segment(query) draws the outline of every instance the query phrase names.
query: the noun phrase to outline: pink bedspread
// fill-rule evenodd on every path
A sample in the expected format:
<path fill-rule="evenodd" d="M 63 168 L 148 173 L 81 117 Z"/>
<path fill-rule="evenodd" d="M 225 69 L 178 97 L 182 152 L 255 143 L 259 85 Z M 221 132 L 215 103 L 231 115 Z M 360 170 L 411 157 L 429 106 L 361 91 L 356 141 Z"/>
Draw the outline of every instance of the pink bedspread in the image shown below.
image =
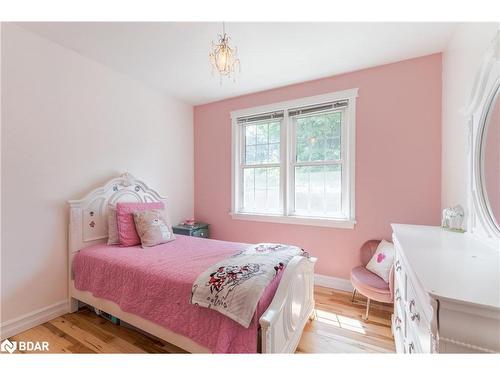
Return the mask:
<path fill-rule="evenodd" d="M 77 289 L 91 292 L 96 297 L 108 299 L 118 304 L 122 310 L 140 316 L 185 336 L 217 353 L 257 353 L 258 319 L 271 303 L 282 275 L 281 273 L 269 284 L 261 298 L 252 321 L 248 329 L 218 312 L 190 304 L 191 288 L 198 275 L 211 265 L 245 248 L 246 244 L 204 239 L 177 235 L 177 240 L 144 250 L 140 246 L 130 247 L 108 246 L 103 244 L 82 249 L 75 257 L 73 263 L 74 282 Z"/>

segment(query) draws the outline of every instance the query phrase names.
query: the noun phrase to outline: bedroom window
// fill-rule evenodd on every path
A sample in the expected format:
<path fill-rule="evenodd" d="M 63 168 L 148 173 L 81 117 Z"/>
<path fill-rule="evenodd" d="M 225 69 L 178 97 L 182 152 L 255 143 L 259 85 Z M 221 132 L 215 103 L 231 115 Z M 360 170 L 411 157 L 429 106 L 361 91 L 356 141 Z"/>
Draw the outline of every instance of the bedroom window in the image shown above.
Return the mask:
<path fill-rule="evenodd" d="M 291 162 L 292 166 L 291 170 L 293 183 L 290 185 L 294 199 L 294 214 L 300 216 L 323 217 L 342 217 L 342 149 L 341 144 L 342 138 L 341 134 L 343 110 L 330 109 L 323 113 L 291 116 L 292 124 L 293 142 Z"/>
<path fill-rule="evenodd" d="M 348 228 L 354 228 L 354 181 L 355 99 L 357 95 L 357 89 L 351 90 L 232 112 L 233 135 L 232 218 L 241 219 Z"/>
<path fill-rule="evenodd" d="M 266 115 L 264 120 L 251 121 L 242 124 L 244 142 L 243 146 L 244 152 L 242 156 L 241 172 L 242 178 L 242 205 L 246 212 L 267 213 L 280 213 L 282 205 L 280 199 L 280 179 L 281 171 L 280 138 L 283 113 Z"/>

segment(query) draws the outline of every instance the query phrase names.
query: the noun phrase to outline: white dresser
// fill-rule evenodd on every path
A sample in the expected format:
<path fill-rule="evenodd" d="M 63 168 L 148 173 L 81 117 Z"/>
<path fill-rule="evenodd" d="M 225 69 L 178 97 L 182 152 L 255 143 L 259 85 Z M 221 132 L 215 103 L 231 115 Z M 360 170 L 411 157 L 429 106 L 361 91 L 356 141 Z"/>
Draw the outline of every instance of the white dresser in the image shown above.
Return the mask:
<path fill-rule="evenodd" d="M 467 234 L 446 231 L 438 227 L 397 224 L 392 224 L 393 236 L 396 252 L 395 266 L 394 313 L 392 320 L 392 328 L 398 353 L 469 352 L 500 352 L 500 248 L 487 246 Z"/>

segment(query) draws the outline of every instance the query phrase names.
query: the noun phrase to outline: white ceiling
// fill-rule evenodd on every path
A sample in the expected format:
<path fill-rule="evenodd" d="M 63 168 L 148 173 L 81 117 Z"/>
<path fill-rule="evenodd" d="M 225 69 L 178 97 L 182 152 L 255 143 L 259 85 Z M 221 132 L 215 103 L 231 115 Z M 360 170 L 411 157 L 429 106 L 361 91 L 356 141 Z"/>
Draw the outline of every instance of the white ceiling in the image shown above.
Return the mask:
<path fill-rule="evenodd" d="M 21 26 L 68 48 L 172 95 L 193 104 L 200 104 L 277 87 L 439 52 L 443 50 L 456 25 L 452 23 L 346 23 L 226 23 L 226 30 L 231 37 L 231 42 L 238 47 L 241 64 L 241 73 L 236 76 L 236 82 L 225 80 L 220 84 L 217 76 L 212 76 L 208 56 L 212 40 L 216 41 L 217 34 L 221 32 L 222 24 L 211 22 L 164 22 L 160 23 L 128 22 L 81 23 L 22 23 Z"/>

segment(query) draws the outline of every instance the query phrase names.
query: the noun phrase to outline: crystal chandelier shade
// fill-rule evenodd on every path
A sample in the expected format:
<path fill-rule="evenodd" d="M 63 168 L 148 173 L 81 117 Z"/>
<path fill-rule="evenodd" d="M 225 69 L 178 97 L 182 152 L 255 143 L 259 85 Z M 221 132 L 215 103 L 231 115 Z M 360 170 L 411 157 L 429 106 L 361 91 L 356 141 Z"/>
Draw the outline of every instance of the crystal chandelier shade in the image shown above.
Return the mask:
<path fill-rule="evenodd" d="M 223 22 L 223 32 L 221 36 L 219 33 L 219 39 L 217 44 L 212 41 L 212 51 L 209 55 L 209 59 L 212 67 L 212 74 L 218 72 L 221 83 L 223 77 L 233 78 L 233 82 L 235 79 L 234 75 L 236 70 L 240 71 L 240 62 L 237 56 L 238 52 L 236 47 L 232 48 L 229 44 L 230 37 L 225 33 L 225 26 Z"/>

